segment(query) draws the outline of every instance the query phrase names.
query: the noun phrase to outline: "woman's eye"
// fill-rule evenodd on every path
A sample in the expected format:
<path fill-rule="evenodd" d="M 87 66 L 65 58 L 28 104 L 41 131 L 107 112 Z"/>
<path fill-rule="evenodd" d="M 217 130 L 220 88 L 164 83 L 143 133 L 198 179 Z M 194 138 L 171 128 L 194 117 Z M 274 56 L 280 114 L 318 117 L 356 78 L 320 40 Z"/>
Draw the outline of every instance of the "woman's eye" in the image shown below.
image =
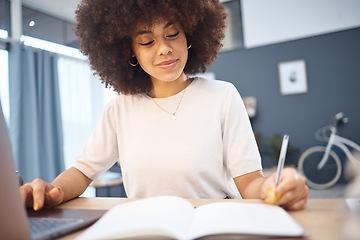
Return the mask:
<path fill-rule="evenodd" d="M 173 38 L 179 35 L 179 31 L 174 34 L 168 35 L 166 36 L 169 38 Z"/>
<path fill-rule="evenodd" d="M 144 43 L 140 43 L 140 45 L 145 46 L 146 46 L 151 44 L 155 41 L 154 40 Z"/>

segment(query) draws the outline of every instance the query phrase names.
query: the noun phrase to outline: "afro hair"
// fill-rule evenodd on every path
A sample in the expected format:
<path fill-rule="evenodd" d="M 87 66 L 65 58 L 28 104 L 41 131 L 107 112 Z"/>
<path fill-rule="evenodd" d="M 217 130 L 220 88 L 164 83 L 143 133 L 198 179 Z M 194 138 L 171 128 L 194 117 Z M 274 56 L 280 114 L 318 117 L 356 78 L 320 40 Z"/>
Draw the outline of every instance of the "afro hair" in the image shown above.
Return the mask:
<path fill-rule="evenodd" d="M 131 44 L 131 38 L 135 27 L 138 21 L 152 23 L 158 19 L 165 19 L 180 24 L 186 35 L 188 43 L 192 46 L 189 50 L 187 63 L 184 70 L 185 74 L 194 74 L 206 71 L 206 67 L 215 60 L 222 45 L 227 14 L 222 4 L 217 0 L 94 0 L 82 0 L 76 11 L 76 34 L 79 39 L 81 52 L 87 56 L 92 67 L 100 77 L 107 87 L 111 86 L 119 93 L 125 94 L 148 93 L 152 88 L 152 83 L 148 74 L 144 72 L 140 66 L 133 67 L 129 64 L 129 60 L 133 54 Z"/>

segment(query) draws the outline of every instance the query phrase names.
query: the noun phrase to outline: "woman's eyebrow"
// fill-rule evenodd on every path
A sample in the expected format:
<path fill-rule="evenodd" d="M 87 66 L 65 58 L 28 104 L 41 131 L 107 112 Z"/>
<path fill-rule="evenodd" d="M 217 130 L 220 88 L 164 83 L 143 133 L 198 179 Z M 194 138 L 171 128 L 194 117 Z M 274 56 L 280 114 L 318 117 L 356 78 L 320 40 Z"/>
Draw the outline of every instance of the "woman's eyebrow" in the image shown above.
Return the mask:
<path fill-rule="evenodd" d="M 143 30 L 138 32 L 135 34 L 135 37 L 141 35 L 146 34 L 150 34 L 153 32 L 148 30 L 147 30 Z"/>
<path fill-rule="evenodd" d="M 135 33 L 135 37 L 141 35 L 146 34 L 150 34 L 153 32 L 149 30 L 143 30 L 141 31 L 137 31 L 139 32 Z M 173 25 L 173 24 L 172 22 L 168 22 L 163 28 L 164 30 Z"/>
<path fill-rule="evenodd" d="M 172 22 L 168 22 L 164 27 L 163 30 L 164 28 L 164 30 L 174 24 Z"/>

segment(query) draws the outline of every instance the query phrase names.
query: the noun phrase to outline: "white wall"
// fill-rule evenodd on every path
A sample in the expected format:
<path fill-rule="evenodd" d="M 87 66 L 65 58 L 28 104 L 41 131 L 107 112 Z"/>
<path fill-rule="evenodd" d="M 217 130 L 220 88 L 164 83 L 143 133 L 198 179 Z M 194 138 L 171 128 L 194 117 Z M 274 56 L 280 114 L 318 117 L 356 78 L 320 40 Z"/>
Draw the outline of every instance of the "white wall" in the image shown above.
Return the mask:
<path fill-rule="evenodd" d="M 360 0 L 241 0 L 242 8 L 244 39 L 245 47 L 248 48 L 287 41 L 307 37 L 358 27 L 360 26 Z"/>
<path fill-rule="evenodd" d="M 75 11 L 80 0 L 22 0 L 22 4 L 26 6 L 44 13 L 67 21 L 75 23 Z"/>

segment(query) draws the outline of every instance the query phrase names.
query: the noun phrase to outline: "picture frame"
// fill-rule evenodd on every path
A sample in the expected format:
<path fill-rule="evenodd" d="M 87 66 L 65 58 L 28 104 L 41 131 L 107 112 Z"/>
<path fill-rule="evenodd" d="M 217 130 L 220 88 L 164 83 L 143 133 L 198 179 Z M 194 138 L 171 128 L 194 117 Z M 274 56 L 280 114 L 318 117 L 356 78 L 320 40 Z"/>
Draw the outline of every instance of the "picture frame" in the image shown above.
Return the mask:
<path fill-rule="evenodd" d="M 280 62 L 278 65 L 279 75 L 280 89 L 280 93 L 283 95 L 302 94 L 307 92 L 308 91 L 306 71 L 306 66 L 305 61 L 301 59 L 302 60 L 296 60 L 284 62 Z"/>
<path fill-rule="evenodd" d="M 250 96 L 246 97 L 243 97 L 242 99 L 244 103 L 246 110 L 248 114 L 249 118 L 254 118 L 256 115 L 257 104 L 257 100 L 255 96 Z"/>

